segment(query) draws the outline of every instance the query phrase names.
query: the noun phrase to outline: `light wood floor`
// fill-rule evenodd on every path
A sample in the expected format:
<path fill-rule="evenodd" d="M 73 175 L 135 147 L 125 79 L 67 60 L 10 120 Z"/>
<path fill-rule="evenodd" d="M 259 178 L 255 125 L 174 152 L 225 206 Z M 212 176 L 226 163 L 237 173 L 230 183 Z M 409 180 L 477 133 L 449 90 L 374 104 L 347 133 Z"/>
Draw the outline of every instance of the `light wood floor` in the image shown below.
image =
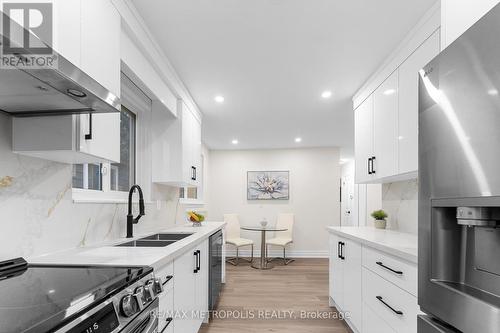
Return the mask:
<path fill-rule="evenodd" d="M 299 259 L 287 266 L 283 266 L 281 262 L 275 261 L 275 269 L 262 271 L 251 268 L 248 263 L 242 263 L 238 266 L 226 265 L 227 271 L 226 283 L 219 302 L 218 316 L 244 316 L 248 318 L 212 318 L 209 324 L 203 326 L 200 333 L 251 333 L 255 332 L 302 333 L 346 333 L 351 332 L 343 321 L 338 319 L 338 313 L 328 305 L 328 259 Z M 305 311 L 310 315 L 320 314 L 334 319 L 303 319 L 301 311 Z M 281 315 L 281 319 L 276 319 L 277 315 Z M 225 310 L 232 312 L 221 312 Z"/>

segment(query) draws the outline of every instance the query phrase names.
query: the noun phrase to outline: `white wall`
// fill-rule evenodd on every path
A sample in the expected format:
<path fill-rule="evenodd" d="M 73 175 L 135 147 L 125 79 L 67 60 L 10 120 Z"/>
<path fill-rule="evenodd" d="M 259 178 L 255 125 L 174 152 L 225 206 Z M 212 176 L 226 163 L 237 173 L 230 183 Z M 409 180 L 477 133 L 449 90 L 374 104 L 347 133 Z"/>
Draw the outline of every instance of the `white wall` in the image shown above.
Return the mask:
<path fill-rule="evenodd" d="M 210 219 L 218 220 L 222 219 L 224 213 L 236 213 L 240 215 L 240 221 L 242 225 L 256 225 L 265 217 L 270 224 L 274 224 L 279 213 L 295 213 L 294 244 L 290 247 L 291 255 L 312 256 L 326 256 L 328 249 L 328 234 L 324 227 L 331 225 L 340 225 L 340 212 L 339 191 L 340 181 L 339 148 L 313 148 L 308 149 L 221 151 L 211 151 L 210 158 L 208 202 Z M 247 171 L 257 171 L 260 170 L 290 170 L 290 201 L 247 201 L 246 185 Z M 256 250 L 260 249 L 260 234 L 255 232 L 242 231 L 242 237 L 253 239 L 256 244 Z"/>
<path fill-rule="evenodd" d="M 12 131 L 11 118 L 0 113 L 0 207 L 2 232 L 0 232 L 0 261 L 20 256 L 27 257 L 72 248 L 85 246 L 124 237 L 126 233 L 127 204 L 91 203 L 73 203 L 71 193 L 72 165 L 64 164 L 15 154 L 11 152 L 12 140 Z M 158 231 L 173 226 L 176 220 L 184 223 L 187 206 L 178 204 L 178 189 L 164 186 L 153 186 L 159 202 L 146 203 L 146 214 L 134 228 L 134 234 Z"/>

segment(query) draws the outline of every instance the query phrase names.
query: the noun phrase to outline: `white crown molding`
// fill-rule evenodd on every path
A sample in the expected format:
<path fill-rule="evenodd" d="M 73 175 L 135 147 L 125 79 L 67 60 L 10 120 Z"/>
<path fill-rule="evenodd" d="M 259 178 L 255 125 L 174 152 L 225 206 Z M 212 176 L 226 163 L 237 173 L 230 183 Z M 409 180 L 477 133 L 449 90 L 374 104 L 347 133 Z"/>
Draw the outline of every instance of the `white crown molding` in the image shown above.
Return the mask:
<path fill-rule="evenodd" d="M 122 29 L 124 29 L 134 42 L 148 59 L 161 77 L 169 87 L 177 98 L 182 99 L 184 102 L 201 123 L 202 114 L 187 88 L 182 81 L 159 45 L 156 41 L 151 32 L 133 4 L 130 0 L 111 0 L 114 5 L 120 14 L 122 19 Z"/>

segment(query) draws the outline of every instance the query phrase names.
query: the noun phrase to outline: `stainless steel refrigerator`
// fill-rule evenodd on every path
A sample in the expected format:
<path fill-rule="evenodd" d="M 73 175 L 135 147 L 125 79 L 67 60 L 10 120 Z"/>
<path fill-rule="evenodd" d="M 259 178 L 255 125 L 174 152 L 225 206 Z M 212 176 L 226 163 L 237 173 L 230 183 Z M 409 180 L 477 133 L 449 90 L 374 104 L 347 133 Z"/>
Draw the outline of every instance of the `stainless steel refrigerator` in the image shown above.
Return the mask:
<path fill-rule="evenodd" d="M 419 94 L 419 282 L 418 300 L 420 307 L 427 315 L 418 317 L 418 333 L 439 332 L 500 333 L 500 4 L 492 10 L 419 72 L 420 87 Z"/>

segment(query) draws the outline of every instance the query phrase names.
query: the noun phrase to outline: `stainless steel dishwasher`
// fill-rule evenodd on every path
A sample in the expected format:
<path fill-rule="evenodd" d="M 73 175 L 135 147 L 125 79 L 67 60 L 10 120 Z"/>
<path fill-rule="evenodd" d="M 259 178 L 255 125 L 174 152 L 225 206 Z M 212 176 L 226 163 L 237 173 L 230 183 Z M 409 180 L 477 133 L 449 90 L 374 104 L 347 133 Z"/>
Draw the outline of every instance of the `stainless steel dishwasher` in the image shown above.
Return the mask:
<path fill-rule="evenodd" d="M 209 243 L 209 265 L 210 269 L 209 274 L 209 310 L 212 311 L 216 309 L 222 285 L 222 253 L 223 241 L 222 230 L 220 230 L 210 236 Z"/>

